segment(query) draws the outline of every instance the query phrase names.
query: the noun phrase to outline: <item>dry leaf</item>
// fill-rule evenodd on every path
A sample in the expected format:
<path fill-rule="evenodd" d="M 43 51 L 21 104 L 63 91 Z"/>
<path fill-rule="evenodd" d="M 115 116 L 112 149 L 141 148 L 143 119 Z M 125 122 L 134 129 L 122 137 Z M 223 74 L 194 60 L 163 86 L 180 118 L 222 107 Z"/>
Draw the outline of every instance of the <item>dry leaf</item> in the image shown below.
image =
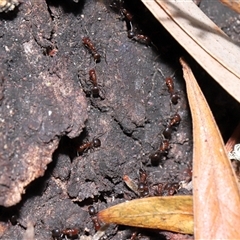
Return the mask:
<path fill-rule="evenodd" d="M 193 176 L 194 224 L 194 235 L 196 239 L 240 239 L 240 234 L 239 230 L 240 222 L 240 195 L 238 189 L 236 177 L 231 166 L 230 160 L 228 159 L 221 136 L 211 112 L 203 95 L 197 83 L 191 70 L 182 58 L 180 61 L 183 68 L 184 76 L 186 83 L 187 91 L 193 122 L 193 138 L 194 142 L 193 157 Z"/>
<path fill-rule="evenodd" d="M 170 196 L 166 197 L 154 197 L 144 198 L 122 203 L 112 207 L 106 209 L 99 212 L 98 215 L 99 220 L 107 224 L 113 223 L 123 225 L 146 228 L 166 230 L 176 232 L 188 234 L 193 234 L 193 219 L 192 200 L 192 196 Z"/>
<path fill-rule="evenodd" d="M 146 5 L 156 18 L 170 33 L 209 74 L 230 94 L 238 101 L 240 102 L 240 96 L 239 92 L 240 88 L 240 71 L 239 64 L 240 48 L 232 42 L 230 38 L 229 38 L 191 1 L 187 0 L 164 0 L 166 1 L 158 0 L 155 1 L 141 0 Z"/>
<path fill-rule="evenodd" d="M 223 4 L 227 6 L 233 10 L 239 13 L 240 13 L 240 1 L 238 0 L 220 0 Z"/>

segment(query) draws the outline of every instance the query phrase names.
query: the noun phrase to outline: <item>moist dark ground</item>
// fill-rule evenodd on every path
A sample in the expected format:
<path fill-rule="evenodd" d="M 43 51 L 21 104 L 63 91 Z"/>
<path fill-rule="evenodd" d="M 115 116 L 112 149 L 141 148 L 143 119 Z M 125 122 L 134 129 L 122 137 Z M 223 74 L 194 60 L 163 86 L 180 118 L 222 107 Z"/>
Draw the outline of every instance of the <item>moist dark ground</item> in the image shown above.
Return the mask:
<path fill-rule="evenodd" d="M 134 15 L 134 25 L 151 38 L 154 45 L 148 46 L 129 39 L 127 35 L 126 22 L 121 20 L 118 12 L 111 9 L 108 1 L 82 1 L 75 3 L 69 0 L 61 1 L 25 1 L 13 12 L 1 15 L 0 30 L 1 56 L 1 83 L 0 88 L 1 126 L 1 153 L 0 204 L 6 207 L 1 207 L 1 239 L 22 239 L 28 220 L 35 224 L 35 239 L 52 239 L 51 230 L 58 228 L 63 229 L 75 227 L 80 230 L 79 239 L 91 239 L 95 232 L 87 207 L 93 205 L 100 210 L 132 198 L 138 197 L 125 185 L 122 179 L 123 175 L 127 175 L 137 182 L 139 169 L 143 168 L 147 171 L 149 184 L 164 182 L 172 183 L 186 180 L 185 170 L 191 167 L 192 151 L 192 125 L 181 68 L 178 62 L 179 57 L 183 55 L 187 57 L 212 110 L 224 139 L 226 141 L 239 121 L 239 105 L 214 82 L 160 25 L 139 1 L 132 1 L 124 6 Z M 201 7 L 204 12 L 235 40 L 239 42 L 239 20 L 237 15 L 216 1 L 203 1 Z M 166 127 L 171 117 L 175 112 L 181 116 L 182 121 L 172 134 L 171 147 L 167 156 L 156 166 L 152 166 L 148 156 L 158 148 L 163 138 L 161 134 Z M 95 68 L 103 99 L 91 97 L 84 94 L 90 89 L 88 71 Z M 105 239 L 130 239 L 132 228 L 113 226 L 106 231 Z M 180 97 L 178 105 L 171 105 L 164 79 L 175 72 L 174 83 Z M 102 56 L 101 62 L 96 64 L 82 43 L 83 36 L 89 36 Z M 91 149 L 78 156 L 76 148 L 84 142 L 99 137 L 103 145 L 97 149 Z M 140 231 L 143 239 L 166 239 L 165 235 L 159 231 Z M 9 220 L 13 214 L 17 216 L 17 224 L 11 224 Z M 57 49 L 55 56 L 48 56 L 52 49 Z M 177 194 L 192 194 L 182 189 Z"/>

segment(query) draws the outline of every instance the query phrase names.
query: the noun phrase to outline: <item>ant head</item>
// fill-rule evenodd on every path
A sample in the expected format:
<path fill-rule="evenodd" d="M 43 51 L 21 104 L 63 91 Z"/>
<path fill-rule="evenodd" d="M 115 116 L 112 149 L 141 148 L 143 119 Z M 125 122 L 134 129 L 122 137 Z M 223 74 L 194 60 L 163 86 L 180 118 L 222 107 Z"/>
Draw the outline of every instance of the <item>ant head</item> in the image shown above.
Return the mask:
<path fill-rule="evenodd" d="M 139 183 L 138 185 L 138 189 L 139 193 L 143 193 L 145 190 L 145 184 L 143 183 Z"/>
<path fill-rule="evenodd" d="M 132 29 L 128 31 L 128 38 L 132 39 L 135 35 L 135 33 Z"/>
<path fill-rule="evenodd" d="M 88 209 L 89 214 L 92 216 L 93 216 L 97 213 L 96 209 L 92 206 L 89 206 Z"/>
<path fill-rule="evenodd" d="M 94 69 L 90 69 L 89 72 L 89 76 L 91 77 L 94 73 L 95 75 L 95 70 Z"/>
<path fill-rule="evenodd" d="M 93 138 L 93 146 L 96 148 L 101 146 L 101 142 L 99 138 L 95 138 L 94 140 Z"/>
<path fill-rule="evenodd" d="M 181 120 L 181 118 L 179 114 L 177 113 L 175 113 L 171 119 L 170 124 L 170 125 L 174 126 L 172 125 L 179 125 L 179 124 Z"/>
<path fill-rule="evenodd" d="M 101 55 L 100 54 L 96 52 L 96 53 L 93 54 L 93 57 L 96 63 L 99 63 L 101 60 Z"/>
<path fill-rule="evenodd" d="M 52 237 L 56 238 L 61 237 L 62 234 L 60 229 L 55 229 L 53 230 L 52 231 Z"/>
<path fill-rule="evenodd" d="M 82 43 L 85 45 L 91 40 L 87 37 L 83 37 L 82 39 Z"/>

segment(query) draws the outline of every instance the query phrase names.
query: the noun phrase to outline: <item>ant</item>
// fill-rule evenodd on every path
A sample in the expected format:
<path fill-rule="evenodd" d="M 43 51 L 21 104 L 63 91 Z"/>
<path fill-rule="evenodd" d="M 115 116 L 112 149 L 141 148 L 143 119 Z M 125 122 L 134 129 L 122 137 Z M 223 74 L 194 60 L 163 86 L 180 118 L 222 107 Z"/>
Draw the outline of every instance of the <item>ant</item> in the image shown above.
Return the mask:
<path fill-rule="evenodd" d="M 174 89 L 174 85 L 172 77 L 167 77 L 165 80 L 167 88 L 168 88 L 168 92 L 171 93 L 173 93 Z"/>
<path fill-rule="evenodd" d="M 157 183 L 157 188 L 155 192 L 155 195 L 160 196 L 171 196 L 175 194 L 173 193 L 176 193 L 179 188 L 179 184 L 177 183 L 159 183 L 158 185 Z"/>
<path fill-rule="evenodd" d="M 177 113 L 175 114 L 174 114 L 172 118 L 171 118 L 169 123 L 167 127 L 166 127 L 162 133 L 162 135 L 163 135 L 165 139 L 169 140 L 171 139 L 172 129 L 173 126 L 179 125 L 180 121 L 181 123 L 181 118 L 179 114 Z"/>
<path fill-rule="evenodd" d="M 120 1 L 112 1 L 112 2 L 109 6 L 113 9 L 118 11 L 119 12 L 121 16 L 121 20 L 125 20 L 127 25 L 127 29 L 133 29 L 132 20 L 133 20 L 133 16 L 127 9 L 123 7 L 124 1 L 122 0 L 118 0 Z"/>
<path fill-rule="evenodd" d="M 147 45 L 145 46 L 150 46 L 152 44 L 151 40 L 148 36 L 141 34 L 136 33 L 136 29 L 134 30 L 133 30 L 132 26 L 130 30 L 128 30 L 128 38 L 134 40 L 138 42 Z"/>
<path fill-rule="evenodd" d="M 154 153 L 149 156 L 149 157 L 151 160 L 152 165 L 158 165 L 160 160 L 161 160 L 162 156 L 167 155 L 168 153 L 170 142 L 169 144 L 169 139 L 164 139 L 161 143 L 161 144 L 158 150 Z"/>
<path fill-rule="evenodd" d="M 92 221 L 94 225 L 95 231 L 98 231 L 101 227 L 100 222 L 99 224 L 99 220 L 97 216 L 97 212 L 95 208 L 93 206 L 89 206 L 88 209 L 88 211 L 91 217 Z"/>
<path fill-rule="evenodd" d="M 78 237 L 79 231 L 77 228 L 68 228 L 63 230 L 57 229 L 52 230 L 52 237 L 56 240 L 61 240 L 65 235 L 65 238 L 70 237 L 68 238 L 74 239 Z"/>
<path fill-rule="evenodd" d="M 168 139 L 164 139 L 161 144 L 159 150 L 162 154 L 167 155 L 168 154 L 169 146 L 170 144 Z"/>
<path fill-rule="evenodd" d="M 180 99 L 179 95 L 174 91 L 174 85 L 172 77 L 167 77 L 165 80 L 167 88 L 168 88 L 168 92 L 170 93 L 171 97 L 171 102 L 175 105 L 177 104 L 179 99 Z"/>
<path fill-rule="evenodd" d="M 176 105 L 177 104 L 179 99 L 180 99 L 180 97 L 177 93 L 174 88 L 174 85 L 173 78 L 171 77 L 175 74 L 176 70 L 173 75 L 169 77 L 165 78 L 165 77 L 161 70 L 159 68 L 158 70 L 165 79 L 165 82 L 168 89 L 169 94 L 170 92 L 171 100 L 172 104 Z"/>
<path fill-rule="evenodd" d="M 123 7 L 124 1 L 120 0 L 118 1 L 112 1 L 112 2 L 109 6 L 113 9 L 118 10 L 122 17 L 122 20 L 125 20 L 126 22 L 131 24 L 131 22 L 133 18 L 132 14 L 126 9 Z"/>
<path fill-rule="evenodd" d="M 147 182 L 147 174 L 145 170 L 141 169 L 139 171 L 139 179 L 138 190 L 140 197 L 144 197 L 149 195 L 149 190 Z"/>
<path fill-rule="evenodd" d="M 137 34 L 130 39 L 132 39 L 138 42 L 147 45 L 145 46 L 150 46 L 151 44 L 151 40 L 148 36 L 141 34 Z M 128 34 L 128 38 L 130 34 L 131 35 L 129 32 Z"/>
<path fill-rule="evenodd" d="M 185 176 L 185 180 L 186 182 L 190 182 L 192 178 L 192 167 L 189 166 L 188 168 L 183 171 L 183 173 Z"/>
<path fill-rule="evenodd" d="M 145 170 L 141 169 L 139 171 L 139 182 L 146 184 L 147 182 L 147 174 Z"/>
<path fill-rule="evenodd" d="M 96 73 L 94 69 L 91 69 L 89 72 L 89 76 L 90 80 L 92 83 L 93 87 L 92 89 L 92 93 L 94 97 L 98 97 L 99 95 L 99 90 L 97 80 Z"/>
<path fill-rule="evenodd" d="M 97 148 L 101 146 L 101 140 L 98 138 L 93 138 L 93 140 L 92 141 L 88 141 L 84 143 L 77 148 L 77 152 L 81 154 L 89 149 Z"/>
<path fill-rule="evenodd" d="M 178 125 L 179 125 L 179 124 L 181 120 L 181 118 L 179 114 L 177 112 L 176 115 L 175 113 L 171 119 L 170 118 L 169 126 L 167 127 L 172 127 Z"/>
<path fill-rule="evenodd" d="M 96 63 L 99 63 L 101 60 L 101 56 L 97 51 L 94 45 L 90 39 L 91 38 L 85 37 L 83 37 L 82 40 L 82 42 L 87 49 L 89 50 L 93 57 Z"/>
<path fill-rule="evenodd" d="M 124 20 L 131 25 L 133 23 L 131 23 L 133 18 L 132 14 L 128 11 L 126 11 L 128 10 L 124 8 L 120 8 L 120 13 L 123 17 Z"/>
<path fill-rule="evenodd" d="M 92 68 L 89 72 L 89 76 L 90 82 L 91 82 L 93 86 L 91 90 L 93 98 L 94 96 L 94 98 L 101 97 L 99 98 L 104 99 L 104 97 L 102 96 L 100 96 L 100 90 L 99 86 L 100 86 L 97 81 L 96 71 L 93 69 Z"/>

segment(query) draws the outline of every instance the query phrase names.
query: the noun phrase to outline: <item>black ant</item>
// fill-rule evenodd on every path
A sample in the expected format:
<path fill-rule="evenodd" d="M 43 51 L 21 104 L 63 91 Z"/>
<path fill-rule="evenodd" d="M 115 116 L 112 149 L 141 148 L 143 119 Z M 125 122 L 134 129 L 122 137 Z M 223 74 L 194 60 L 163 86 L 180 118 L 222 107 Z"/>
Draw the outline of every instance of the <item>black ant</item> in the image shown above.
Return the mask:
<path fill-rule="evenodd" d="M 101 140 L 98 138 L 93 138 L 93 140 L 92 141 L 88 141 L 84 143 L 77 148 L 77 152 L 81 154 L 89 149 L 97 148 L 101 146 Z"/>
<path fill-rule="evenodd" d="M 87 49 L 89 50 L 93 57 L 96 63 L 99 63 L 101 60 L 101 56 L 97 51 L 97 50 L 94 45 L 90 39 L 91 38 L 85 37 L 83 37 L 82 40 L 82 42 Z"/>
<path fill-rule="evenodd" d="M 69 238 L 74 239 L 78 237 L 79 231 L 77 228 L 68 228 L 63 230 L 57 229 L 52 230 L 52 237 L 56 240 L 61 240 L 64 236 Z"/>
<path fill-rule="evenodd" d="M 95 231 L 98 231 L 101 227 L 100 222 L 99 224 L 99 220 L 97 216 L 97 212 L 95 208 L 93 206 L 89 206 L 88 209 L 88 211 L 91 217 L 92 221 L 94 225 Z"/>

